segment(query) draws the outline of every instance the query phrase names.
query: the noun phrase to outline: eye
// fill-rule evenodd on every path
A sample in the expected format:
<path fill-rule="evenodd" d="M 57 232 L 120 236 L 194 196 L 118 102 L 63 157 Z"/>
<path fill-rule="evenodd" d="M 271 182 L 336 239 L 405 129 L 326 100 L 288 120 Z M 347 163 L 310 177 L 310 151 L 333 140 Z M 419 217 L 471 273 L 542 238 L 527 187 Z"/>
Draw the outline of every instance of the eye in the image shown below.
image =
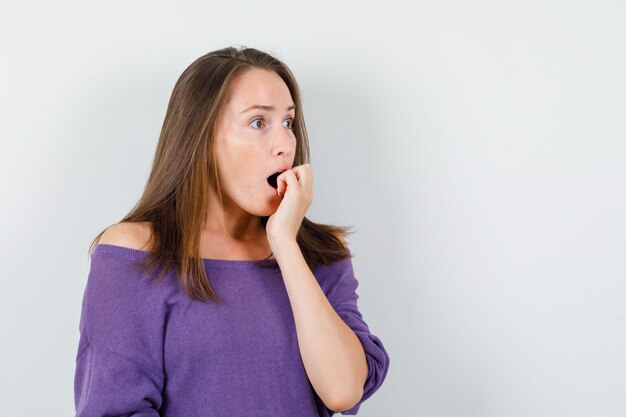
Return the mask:
<path fill-rule="evenodd" d="M 293 129 L 293 119 L 287 119 L 286 122 L 289 122 L 288 128 L 291 129 Z"/>
<path fill-rule="evenodd" d="M 262 121 L 262 118 L 257 118 L 253 120 L 249 123 L 252 124 L 258 121 Z"/>

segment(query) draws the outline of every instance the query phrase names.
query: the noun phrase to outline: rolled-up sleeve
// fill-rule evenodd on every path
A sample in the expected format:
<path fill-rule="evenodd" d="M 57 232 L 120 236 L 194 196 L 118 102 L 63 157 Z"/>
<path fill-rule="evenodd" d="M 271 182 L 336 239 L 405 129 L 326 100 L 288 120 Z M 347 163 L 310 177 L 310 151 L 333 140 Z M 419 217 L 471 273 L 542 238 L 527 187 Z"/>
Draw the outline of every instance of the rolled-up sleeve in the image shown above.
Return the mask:
<path fill-rule="evenodd" d="M 388 373 L 390 361 L 389 355 L 380 339 L 372 333 L 358 308 L 357 303 L 359 296 L 356 291 L 359 283 L 354 273 L 351 259 L 344 259 L 338 263 L 338 278 L 327 296 L 331 304 L 337 313 L 354 332 L 362 344 L 365 354 L 368 370 L 367 377 L 363 389 L 363 395 L 356 405 L 349 409 L 342 411 L 342 415 L 356 415 L 362 403 L 373 395 L 383 383 Z M 330 416 L 334 414 L 333 410 L 328 410 Z"/>
<path fill-rule="evenodd" d="M 92 255 L 91 266 L 83 298 L 79 328 L 80 338 L 76 358 L 74 382 L 74 397 L 76 417 L 157 416 L 162 403 L 162 392 L 164 384 L 163 359 L 163 306 L 151 282 L 141 279 L 141 272 L 132 266 L 132 260 L 114 256 L 107 256 L 96 252 Z"/>

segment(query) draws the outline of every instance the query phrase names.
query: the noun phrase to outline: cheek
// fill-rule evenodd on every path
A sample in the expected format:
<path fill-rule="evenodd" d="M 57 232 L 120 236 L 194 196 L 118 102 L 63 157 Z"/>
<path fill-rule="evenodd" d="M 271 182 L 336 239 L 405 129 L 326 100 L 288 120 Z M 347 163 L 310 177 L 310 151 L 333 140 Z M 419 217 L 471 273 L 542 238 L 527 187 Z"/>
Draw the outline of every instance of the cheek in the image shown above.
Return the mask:
<path fill-rule="evenodd" d="M 263 175 L 263 162 L 257 149 L 247 146 L 233 146 L 225 150 L 223 161 L 224 167 L 222 175 L 225 175 L 224 183 L 228 183 L 230 186 L 235 187 L 233 191 L 237 191 L 241 192 L 255 187 L 259 181 L 258 177 Z"/>

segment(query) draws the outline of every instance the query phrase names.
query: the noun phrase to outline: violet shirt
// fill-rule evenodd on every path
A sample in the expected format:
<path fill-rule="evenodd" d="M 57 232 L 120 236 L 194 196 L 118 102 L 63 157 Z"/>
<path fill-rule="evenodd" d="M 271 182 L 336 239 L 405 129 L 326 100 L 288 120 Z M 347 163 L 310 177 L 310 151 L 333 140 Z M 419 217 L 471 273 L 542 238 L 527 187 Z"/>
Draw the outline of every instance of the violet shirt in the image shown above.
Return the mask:
<path fill-rule="evenodd" d="M 309 382 L 300 354 L 293 314 L 277 260 L 230 260 L 202 259 L 211 285 L 225 304 L 205 303 L 189 298 L 178 284 L 173 270 L 168 271 L 165 281 L 158 282 L 153 279 L 157 271 L 143 281 L 136 261 L 147 257 L 148 252 L 109 244 L 98 244 L 92 254 L 90 269 L 83 297 L 79 328 L 80 338 L 76 356 L 74 392 L 76 417 L 131 416 L 193 417 L 226 416 L 262 416 L 326 417 L 336 414 L 322 403 Z M 380 340 L 372 334 L 357 307 L 357 282 L 350 258 L 326 266 L 322 264 L 315 269 L 314 276 L 336 312 L 356 334 L 364 348 L 368 369 L 363 396 L 357 405 L 341 414 L 356 415 L 361 404 L 381 386 L 389 369 L 389 356 Z"/>

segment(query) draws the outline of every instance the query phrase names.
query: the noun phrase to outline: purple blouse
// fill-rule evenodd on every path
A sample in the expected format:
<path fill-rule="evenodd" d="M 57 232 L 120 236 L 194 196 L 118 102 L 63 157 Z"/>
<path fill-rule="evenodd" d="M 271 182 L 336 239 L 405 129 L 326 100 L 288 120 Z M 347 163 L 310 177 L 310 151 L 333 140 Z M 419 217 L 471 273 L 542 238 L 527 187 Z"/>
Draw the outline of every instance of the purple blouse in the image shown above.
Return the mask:
<path fill-rule="evenodd" d="M 172 270 L 168 271 L 165 281 L 141 280 L 141 271 L 134 263 L 148 256 L 148 252 L 109 244 L 98 244 L 92 254 L 90 270 L 83 296 L 74 382 L 76 417 L 131 416 L 193 417 L 226 416 L 267 416 L 328 417 L 336 414 L 322 403 L 309 382 L 298 347 L 294 317 L 277 260 L 230 260 L 202 259 L 211 285 L 225 304 L 205 303 L 189 298 L 179 285 Z M 363 395 L 358 404 L 340 414 L 355 415 L 363 402 L 381 387 L 389 368 L 389 356 L 380 340 L 372 334 L 357 307 L 357 280 L 354 275 L 351 259 L 345 259 L 328 266 L 320 265 L 313 273 L 335 311 L 356 334 L 364 348 L 368 369 Z"/>

